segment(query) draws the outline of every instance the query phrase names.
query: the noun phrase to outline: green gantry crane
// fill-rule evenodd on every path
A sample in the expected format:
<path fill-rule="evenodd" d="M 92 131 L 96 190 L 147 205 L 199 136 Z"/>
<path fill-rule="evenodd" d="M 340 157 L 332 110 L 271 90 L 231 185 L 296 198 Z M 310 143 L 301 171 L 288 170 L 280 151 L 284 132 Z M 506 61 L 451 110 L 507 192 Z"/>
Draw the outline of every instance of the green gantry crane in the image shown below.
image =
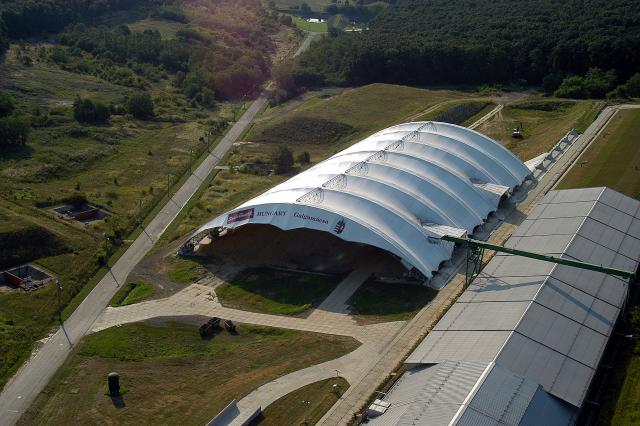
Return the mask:
<path fill-rule="evenodd" d="M 439 239 L 463 245 L 467 248 L 465 288 L 477 277 L 482 268 L 482 261 L 485 249 L 534 259 L 593 271 L 620 277 L 628 280 L 627 294 L 622 309 L 624 313 L 629 287 L 633 284 L 636 278 L 636 273 L 595 264 L 530 252 L 506 247 L 499 245 L 477 240 L 449 235 L 445 235 Z"/>

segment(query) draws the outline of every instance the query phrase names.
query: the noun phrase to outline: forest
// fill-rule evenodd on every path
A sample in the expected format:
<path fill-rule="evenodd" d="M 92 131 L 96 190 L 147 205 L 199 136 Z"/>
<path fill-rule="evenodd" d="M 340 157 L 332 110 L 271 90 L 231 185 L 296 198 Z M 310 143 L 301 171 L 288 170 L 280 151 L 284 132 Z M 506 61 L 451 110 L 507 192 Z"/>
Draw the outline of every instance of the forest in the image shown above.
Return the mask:
<path fill-rule="evenodd" d="M 56 35 L 58 44 L 49 50 L 48 57 L 66 70 L 96 76 L 113 83 L 145 90 L 145 80 L 157 81 L 161 76 L 172 75 L 174 84 L 182 89 L 189 98 L 207 106 L 213 106 L 214 98 L 226 99 L 246 97 L 257 93 L 270 72 L 270 54 L 274 48 L 270 35 L 277 31 L 277 20 L 264 13 L 258 0 L 218 0 L 217 5 L 222 8 L 224 3 L 235 3 L 257 18 L 240 25 L 211 27 L 206 31 L 187 25 L 177 33 L 175 39 L 165 41 L 157 31 L 132 32 L 126 25 L 115 26 L 101 18 L 123 10 L 135 10 L 154 18 L 185 23 L 189 20 L 182 10 L 182 3 L 158 0 L 0 0 L 0 54 L 6 48 L 9 40 Z"/>
<path fill-rule="evenodd" d="M 334 34 L 314 44 L 299 60 L 295 68 L 296 79 L 304 85 L 359 85 L 376 82 L 416 85 L 459 84 L 488 84 L 514 82 L 545 85 L 549 91 L 557 90 L 564 77 L 573 75 L 584 76 L 591 68 L 614 73 L 619 85 L 640 70 L 640 10 L 636 0 L 458 0 L 405 0 L 381 12 L 369 25 L 369 29 L 359 33 Z"/>

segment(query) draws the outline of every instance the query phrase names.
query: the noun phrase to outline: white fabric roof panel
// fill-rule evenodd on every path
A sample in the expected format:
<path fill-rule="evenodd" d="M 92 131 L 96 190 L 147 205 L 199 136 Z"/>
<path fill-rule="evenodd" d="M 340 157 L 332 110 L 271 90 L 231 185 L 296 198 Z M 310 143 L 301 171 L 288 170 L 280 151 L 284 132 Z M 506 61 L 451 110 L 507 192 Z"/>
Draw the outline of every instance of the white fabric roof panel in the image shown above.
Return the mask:
<path fill-rule="evenodd" d="M 601 273 L 514 256 L 496 255 L 409 358 L 406 363 L 414 364 L 461 360 L 468 361 L 495 362 L 517 375 L 540 384 L 545 391 L 576 407 L 581 406 L 623 303 L 627 287 L 626 280 Z M 582 261 L 633 271 L 637 270 L 640 251 L 640 239 L 630 233 L 640 213 L 640 202 L 604 188 L 581 190 L 551 191 L 507 242 L 507 246 L 543 253 L 550 253 Z M 476 413 L 473 418 L 479 421 L 482 416 Z"/>
<path fill-rule="evenodd" d="M 498 143 L 472 130 L 446 123 L 418 122 L 398 126 L 384 130 L 356 144 L 202 226 L 193 235 L 215 228 L 234 228 L 252 223 L 273 225 L 284 230 L 306 228 L 329 232 L 344 240 L 368 244 L 389 251 L 417 269 L 429 279 L 451 255 L 453 244 L 431 244 L 428 238 L 436 235 L 429 230 L 443 226 L 471 232 L 497 209 L 501 194 L 521 184 L 530 172 L 522 162 Z"/>

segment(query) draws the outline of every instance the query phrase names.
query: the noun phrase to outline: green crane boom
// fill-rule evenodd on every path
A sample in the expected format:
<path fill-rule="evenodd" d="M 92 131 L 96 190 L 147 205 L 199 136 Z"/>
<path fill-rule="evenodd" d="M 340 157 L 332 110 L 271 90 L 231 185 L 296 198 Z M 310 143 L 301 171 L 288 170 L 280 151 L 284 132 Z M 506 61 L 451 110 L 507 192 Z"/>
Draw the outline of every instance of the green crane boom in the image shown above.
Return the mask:
<path fill-rule="evenodd" d="M 572 260 L 520 250 L 510 248 L 482 241 L 446 235 L 440 239 L 447 241 L 465 245 L 470 248 L 488 249 L 513 255 L 526 257 L 535 259 L 594 271 L 625 278 L 632 282 L 635 278 L 635 272 L 631 272 L 603 266 L 595 264 Z"/>

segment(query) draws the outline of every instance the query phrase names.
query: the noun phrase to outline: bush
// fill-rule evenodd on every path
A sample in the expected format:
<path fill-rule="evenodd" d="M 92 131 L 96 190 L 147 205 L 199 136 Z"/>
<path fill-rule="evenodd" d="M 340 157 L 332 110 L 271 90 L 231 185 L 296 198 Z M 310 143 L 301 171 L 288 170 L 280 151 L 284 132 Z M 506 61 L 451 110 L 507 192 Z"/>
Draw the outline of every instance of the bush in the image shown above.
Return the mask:
<path fill-rule="evenodd" d="M 107 122 L 110 116 L 110 111 L 108 107 L 102 103 L 88 99 L 82 99 L 78 97 L 73 104 L 74 117 L 78 122 L 93 123 L 103 123 Z"/>
<path fill-rule="evenodd" d="M 285 146 L 281 146 L 273 153 L 272 161 L 275 166 L 275 172 L 278 174 L 283 174 L 287 173 L 292 170 L 294 162 L 293 155 L 290 149 Z"/>
<path fill-rule="evenodd" d="M 138 119 L 145 119 L 154 116 L 154 105 L 151 97 L 148 93 L 144 92 L 140 92 L 130 96 L 127 100 L 126 104 L 128 112 Z"/>

